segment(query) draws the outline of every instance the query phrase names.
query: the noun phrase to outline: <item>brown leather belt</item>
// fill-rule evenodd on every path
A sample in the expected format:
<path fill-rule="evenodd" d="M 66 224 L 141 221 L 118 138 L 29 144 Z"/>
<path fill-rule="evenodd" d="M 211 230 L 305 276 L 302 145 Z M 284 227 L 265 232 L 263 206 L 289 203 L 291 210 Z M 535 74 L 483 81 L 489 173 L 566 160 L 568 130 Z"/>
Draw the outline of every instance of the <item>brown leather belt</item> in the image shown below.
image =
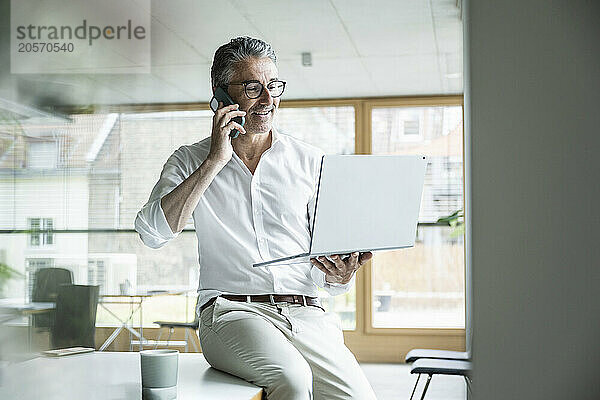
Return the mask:
<path fill-rule="evenodd" d="M 300 304 L 307 306 L 313 306 L 318 307 L 324 310 L 320 303 L 318 297 L 311 297 L 300 295 L 220 295 L 225 299 L 234 301 L 253 302 L 261 302 L 268 303 L 273 305 L 281 303 Z M 200 307 L 201 312 L 206 308 L 213 304 L 218 297 L 214 297 Z"/>

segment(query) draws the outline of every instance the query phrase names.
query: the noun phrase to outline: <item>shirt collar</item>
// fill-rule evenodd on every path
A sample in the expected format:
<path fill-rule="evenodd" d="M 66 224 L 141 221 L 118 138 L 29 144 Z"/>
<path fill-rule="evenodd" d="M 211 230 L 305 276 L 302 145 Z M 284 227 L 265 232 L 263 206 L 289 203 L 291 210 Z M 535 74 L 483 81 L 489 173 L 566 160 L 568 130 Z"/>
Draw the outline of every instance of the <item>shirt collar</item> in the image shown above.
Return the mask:
<path fill-rule="evenodd" d="M 264 152 L 266 152 L 273 148 L 277 142 L 280 142 L 280 136 L 278 132 L 274 126 L 272 126 L 271 133 L 271 144 L 269 148 Z M 235 159 L 236 157 L 243 166 L 243 163 L 235 151 L 234 150 Z"/>
<path fill-rule="evenodd" d="M 273 125 L 271 131 L 272 138 L 271 147 L 279 140 L 279 135 L 275 127 Z"/>

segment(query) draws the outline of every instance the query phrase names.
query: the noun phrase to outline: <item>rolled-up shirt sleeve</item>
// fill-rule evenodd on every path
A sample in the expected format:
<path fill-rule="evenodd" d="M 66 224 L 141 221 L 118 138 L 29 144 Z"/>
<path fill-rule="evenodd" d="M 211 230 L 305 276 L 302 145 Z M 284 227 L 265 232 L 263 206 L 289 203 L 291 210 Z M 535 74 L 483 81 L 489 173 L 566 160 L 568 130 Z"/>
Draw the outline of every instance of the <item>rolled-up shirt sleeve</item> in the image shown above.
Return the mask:
<path fill-rule="evenodd" d="M 148 201 L 137 214 L 135 219 L 134 226 L 144 244 L 149 247 L 156 249 L 161 247 L 170 240 L 178 236 L 179 232 L 173 233 L 167 221 L 163 210 L 161 206 L 161 199 L 175 188 L 186 179 L 186 175 L 183 169 L 183 164 L 178 153 L 179 150 L 172 154 L 163 167 L 160 177 L 158 181 L 153 188 Z"/>
<path fill-rule="evenodd" d="M 349 282 L 345 284 L 331 284 L 325 281 L 325 273 L 313 265 L 310 271 L 311 277 L 318 287 L 322 288 L 328 293 L 332 296 L 343 294 L 349 291 L 355 282 L 355 278 L 356 274 L 354 274 Z"/>

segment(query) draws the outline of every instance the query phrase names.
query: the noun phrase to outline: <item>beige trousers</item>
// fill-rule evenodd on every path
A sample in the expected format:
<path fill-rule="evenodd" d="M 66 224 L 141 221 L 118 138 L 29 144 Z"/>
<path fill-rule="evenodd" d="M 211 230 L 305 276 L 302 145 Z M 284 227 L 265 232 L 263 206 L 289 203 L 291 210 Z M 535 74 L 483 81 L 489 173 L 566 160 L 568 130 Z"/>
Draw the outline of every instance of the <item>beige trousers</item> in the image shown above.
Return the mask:
<path fill-rule="evenodd" d="M 219 297 L 213 304 L 203 310 L 200 317 L 199 334 L 202 350 L 206 359 L 212 367 L 237 376 L 265 389 L 268 400 L 348 399 L 371 400 L 377 398 L 354 356 L 345 345 L 339 317 L 333 313 L 326 313 L 318 307 L 287 303 L 275 305 L 264 303 L 251 303 L 232 301 Z"/>

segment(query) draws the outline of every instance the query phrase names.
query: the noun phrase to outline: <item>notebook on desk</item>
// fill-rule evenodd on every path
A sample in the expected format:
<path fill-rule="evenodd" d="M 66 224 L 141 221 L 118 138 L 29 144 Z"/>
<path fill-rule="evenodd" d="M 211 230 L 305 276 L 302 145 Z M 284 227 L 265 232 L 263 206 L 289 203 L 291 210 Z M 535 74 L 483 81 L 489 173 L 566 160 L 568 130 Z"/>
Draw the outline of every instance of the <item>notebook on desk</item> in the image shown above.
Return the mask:
<path fill-rule="evenodd" d="M 315 209 L 312 217 L 311 238 L 309 249 L 305 252 L 271 260 L 254 263 L 253 267 L 261 267 L 273 265 L 285 265 L 306 262 L 311 258 L 323 255 L 340 254 L 349 254 L 355 251 L 361 252 L 391 250 L 414 246 L 415 236 L 427 161 L 426 157 L 419 155 L 402 156 L 396 155 L 325 155 L 321 163 Z"/>
<path fill-rule="evenodd" d="M 68 348 L 42 351 L 41 353 L 46 356 L 51 357 L 62 357 L 72 355 L 85 353 L 94 352 L 95 350 L 94 348 L 82 347 L 72 347 Z"/>

